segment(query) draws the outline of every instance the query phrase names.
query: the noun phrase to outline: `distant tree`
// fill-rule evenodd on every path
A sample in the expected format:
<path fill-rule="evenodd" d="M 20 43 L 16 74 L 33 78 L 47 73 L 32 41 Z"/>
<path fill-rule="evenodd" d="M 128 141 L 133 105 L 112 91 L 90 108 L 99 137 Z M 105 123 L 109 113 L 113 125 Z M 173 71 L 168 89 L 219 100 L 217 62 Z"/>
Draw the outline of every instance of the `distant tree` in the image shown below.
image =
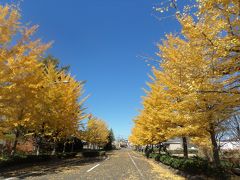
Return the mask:
<path fill-rule="evenodd" d="M 53 153 L 56 149 L 56 144 L 60 141 L 66 141 L 71 143 L 70 137 L 75 137 L 78 132 L 80 120 L 84 119 L 83 104 L 86 98 L 80 101 L 83 93 L 83 88 L 84 82 L 80 82 L 76 80 L 68 73 L 69 66 L 59 67 L 59 60 L 51 56 L 43 58 L 46 51 L 51 45 L 51 43 L 43 44 L 40 39 L 33 40 L 32 36 L 36 31 L 38 26 L 29 27 L 20 21 L 20 11 L 13 6 L 7 5 L 4 6 L 0 5 L 0 85 L 0 138 L 3 139 L 10 135 L 13 142 L 11 149 L 11 155 L 14 156 L 16 152 L 19 140 L 26 139 L 31 136 L 34 140 L 36 145 L 37 154 L 41 151 L 53 146 Z"/>
<path fill-rule="evenodd" d="M 59 59 L 58 59 L 55 57 L 51 55 L 49 55 L 45 57 L 41 60 L 43 64 L 45 64 L 47 67 L 50 63 L 54 65 L 56 70 L 61 71 L 68 72 L 70 70 L 70 66 L 69 65 L 65 66 L 60 66 L 60 62 Z"/>
<path fill-rule="evenodd" d="M 87 123 L 86 136 L 85 138 L 87 142 L 92 143 L 94 150 L 96 146 L 100 147 L 104 147 L 107 142 L 108 144 L 108 139 L 109 131 L 107 127 L 107 124 L 102 120 L 94 117 L 90 119 L 89 119 Z"/>
<path fill-rule="evenodd" d="M 1 116 L 0 131 L 5 133 L 14 134 L 14 140 L 12 150 L 12 155 L 15 154 L 19 138 L 25 133 L 31 125 L 31 122 L 35 120 L 34 114 L 36 113 L 37 102 L 37 98 L 43 77 L 42 69 L 40 68 L 41 64 L 38 60 L 50 46 L 52 43 L 43 44 L 40 39 L 33 40 L 32 37 L 38 26 L 29 27 L 24 24 L 21 24 L 20 19 L 20 14 L 18 10 L 11 6 L 7 5 L 4 6 L 0 5 L 0 55 L 0 91 L 1 97 L 0 102 L 1 106 L 0 111 Z"/>
<path fill-rule="evenodd" d="M 114 134 L 112 128 L 109 130 L 108 141 L 109 142 L 105 145 L 104 149 L 107 150 L 112 150 L 113 148 L 113 143 L 115 140 Z"/>

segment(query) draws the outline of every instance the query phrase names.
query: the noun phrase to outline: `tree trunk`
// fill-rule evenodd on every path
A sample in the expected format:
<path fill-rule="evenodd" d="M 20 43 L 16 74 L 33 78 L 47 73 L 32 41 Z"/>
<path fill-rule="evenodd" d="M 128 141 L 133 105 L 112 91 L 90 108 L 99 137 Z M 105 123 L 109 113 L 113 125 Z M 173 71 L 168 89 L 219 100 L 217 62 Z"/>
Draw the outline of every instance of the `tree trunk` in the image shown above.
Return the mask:
<path fill-rule="evenodd" d="M 56 145 L 54 141 L 53 149 L 51 155 L 55 155 L 56 149 Z"/>
<path fill-rule="evenodd" d="M 74 142 L 72 142 L 71 151 L 72 153 L 74 150 Z"/>
<path fill-rule="evenodd" d="M 66 147 L 66 142 L 64 142 L 63 151 L 62 153 L 65 153 Z"/>
<path fill-rule="evenodd" d="M 42 143 L 43 139 L 41 135 L 40 136 L 37 141 L 37 148 L 36 155 L 38 156 L 40 154 L 40 150 L 42 147 Z"/>
<path fill-rule="evenodd" d="M 40 145 L 37 145 L 37 149 L 36 154 L 38 157 L 40 153 Z"/>
<path fill-rule="evenodd" d="M 210 134 L 212 146 L 213 157 L 214 161 L 214 165 L 217 167 L 221 166 L 220 165 L 220 162 L 219 151 L 215 135 L 215 132 L 213 126 L 211 126 L 210 129 Z"/>
<path fill-rule="evenodd" d="M 148 144 L 145 148 L 145 154 L 148 150 Z"/>
<path fill-rule="evenodd" d="M 188 158 L 188 149 L 187 138 L 186 137 L 182 137 L 182 141 L 183 145 L 182 143 L 183 147 L 184 157 L 187 158 Z"/>
<path fill-rule="evenodd" d="M 20 136 L 19 130 L 16 130 L 15 138 L 13 147 L 11 152 L 11 156 L 14 156 L 15 155 L 18 141 L 19 134 Z"/>
<path fill-rule="evenodd" d="M 159 143 L 159 148 L 158 149 L 160 155 L 161 152 L 161 143 Z"/>

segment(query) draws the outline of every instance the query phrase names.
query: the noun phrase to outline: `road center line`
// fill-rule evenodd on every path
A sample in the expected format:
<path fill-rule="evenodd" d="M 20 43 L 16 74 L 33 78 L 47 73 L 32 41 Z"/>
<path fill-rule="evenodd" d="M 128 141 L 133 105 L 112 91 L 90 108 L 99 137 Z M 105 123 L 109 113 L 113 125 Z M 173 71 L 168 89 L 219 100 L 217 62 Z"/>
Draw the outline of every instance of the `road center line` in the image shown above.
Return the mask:
<path fill-rule="evenodd" d="M 134 165 L 138 171 L 141 176 L 143 177 L 143 175 L 137 166 L 135 162 L 129 153 L 128 154 L 129 156 Z"/>
<path fill-rule="evenodd" d="M 93 171 L 92 170 L 100 165 L 101 164 L 98 164 L 88 170 L 87 172 Z"/>

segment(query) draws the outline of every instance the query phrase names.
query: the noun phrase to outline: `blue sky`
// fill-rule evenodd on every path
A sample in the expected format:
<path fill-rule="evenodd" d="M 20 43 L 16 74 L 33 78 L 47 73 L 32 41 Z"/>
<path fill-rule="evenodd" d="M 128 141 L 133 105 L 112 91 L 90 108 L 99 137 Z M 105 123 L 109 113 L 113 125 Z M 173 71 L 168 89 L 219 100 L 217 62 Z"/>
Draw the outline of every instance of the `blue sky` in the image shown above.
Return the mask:
<path fill-rule="evenodd" d="M 85 104 L 87 111 L 104 120 L 108 123 L 109 127 L 113 128 L 116 137 L 120 136 L 128 137 L 131 130 L 133 118 L 141 107 L 141 98 L 144 94 L 142 89 L 149 79 L 147 75 L 151 70 L 140 56 L 145 54 L 154 58 L 157 51 L 156 44 L 163 38 L 165 33 L 175 32 L 179 31 L 179 25 L 172 17 L 161 21 L 157 20 L 153 15 L 161 16 L 152 9 L 161 1 L 159 0 L 60 0 L 24 0 L 21 4 L 22 18 L 23 23 L 37 24 L 40 26 L 36 36 L 41 38 L 45 42 L 54 41 L 52 48 L 47 52 L 60 59 L 61 63 L 67 65 L 71 65 L 71 74 L 75 76 L 78 80 L 87 80 L 85 88 L 86 93 L 91 95 Z"/>

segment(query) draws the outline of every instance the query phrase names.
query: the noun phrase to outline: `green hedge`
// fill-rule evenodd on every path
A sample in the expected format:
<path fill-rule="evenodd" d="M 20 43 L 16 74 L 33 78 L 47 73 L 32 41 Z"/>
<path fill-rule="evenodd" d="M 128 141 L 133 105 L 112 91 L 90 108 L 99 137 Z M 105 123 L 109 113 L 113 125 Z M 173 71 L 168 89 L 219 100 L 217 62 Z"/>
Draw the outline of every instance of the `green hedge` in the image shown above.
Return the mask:
<path fill-rule="evenodd" d="M 58 157 L 61 158 L 72 158 L 76 156 L 78 154 L 75 152 L 70 153 L 58 154 Z"/>
<path fill-rule="evenodd" d="M 89 150 L 87 151 L 83 151 L 82 154 L 83 157 L 92 157 L 105 156 L 106 155 L 105 151 L 99 151 L 93 150 Z"/>
<path fill-rule="evenodd" d="M 76 156 L 78 154 L 76 153 L 65 153 L 65 154 L 47 155 L 46 154 L 40 155 L 37 156 L 37 155 L 17 156 L 11 157 L 5 160 L 0 161 L 0 167 L 4 167 L 13 165 L 18 164 L 31 163 L 35 163 L 47 161 L 55 159 L 64 158 L 71 158 Z"/>
<path fill-rule="evenodd" d="M 149 157 L 161 162 L 162 163 L 171 167 L 175 169 L 178 169 L 185 172 L 189 174 L 204 174 L 210 176 L 220 176 L 224 177 L 227 172 L 231 169 L 232 165 L 231 163 L 223 161 L 221 163 L 221 168 L 219 169 L 213 167 L 213 165 L 206 160 L 198 157 L 189 158 L 187 159 L 182 157 L 172 156 L 165 154 L 159 155 L 161 154 L 150 154 Z"/>

